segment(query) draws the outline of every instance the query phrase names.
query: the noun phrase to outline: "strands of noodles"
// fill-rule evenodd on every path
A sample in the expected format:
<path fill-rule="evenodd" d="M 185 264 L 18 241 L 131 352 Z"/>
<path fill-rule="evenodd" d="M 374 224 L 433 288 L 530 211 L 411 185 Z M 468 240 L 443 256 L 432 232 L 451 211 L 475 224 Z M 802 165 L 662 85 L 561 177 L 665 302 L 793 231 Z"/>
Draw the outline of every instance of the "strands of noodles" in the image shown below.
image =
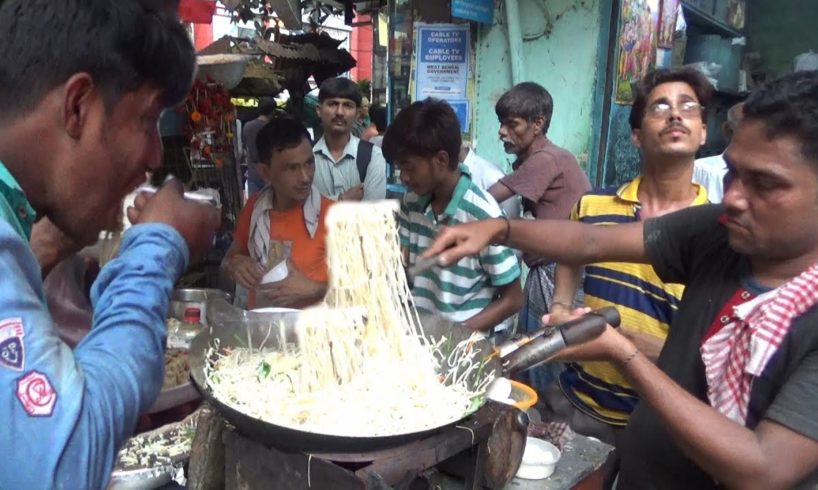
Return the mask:
<path fill-rule="evenodd" d="M 317 433 L 351 436 L 381 436 L 415 432 L 453 422 L 475 408 L 475 399 L 483 394 L 492 377 L 483 372 L 482 356 L 470 339 L 444 349 L 445 338 L 433 343 L 424 337 L 403 271 L 393 204 L 389 202 L 374 203 L 339 203 L 333 207 L 327 219 L 328 233 L 327 245 L 330 281 L 324 304 L 301 311 L 296 326 L 297 347 L 285 342 L 283 328 L 278 332 L 280 349 L 242 348 L 219 354 L 218 344 L 211 351 L 216 360 L 205 369 L 209 386 L 219 400 L 250 416 L 275 424 Z"/>

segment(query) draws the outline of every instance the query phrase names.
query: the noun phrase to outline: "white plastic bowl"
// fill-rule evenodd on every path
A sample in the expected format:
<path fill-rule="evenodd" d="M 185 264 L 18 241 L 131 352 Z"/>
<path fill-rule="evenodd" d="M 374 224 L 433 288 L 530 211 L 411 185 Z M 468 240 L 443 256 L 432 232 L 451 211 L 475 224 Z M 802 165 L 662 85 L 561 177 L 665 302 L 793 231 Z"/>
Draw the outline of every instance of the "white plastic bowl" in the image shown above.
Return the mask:
<path fill-rule="evenodd" d="M 515 476 L 519 478 L 532 480 L 543 479 L 547 478 L 552 475 L 561 456 L 560 450 L 552 444 L 544 440 L 532 437 L 527 437 L 526 444 L 521 464 Z"/>

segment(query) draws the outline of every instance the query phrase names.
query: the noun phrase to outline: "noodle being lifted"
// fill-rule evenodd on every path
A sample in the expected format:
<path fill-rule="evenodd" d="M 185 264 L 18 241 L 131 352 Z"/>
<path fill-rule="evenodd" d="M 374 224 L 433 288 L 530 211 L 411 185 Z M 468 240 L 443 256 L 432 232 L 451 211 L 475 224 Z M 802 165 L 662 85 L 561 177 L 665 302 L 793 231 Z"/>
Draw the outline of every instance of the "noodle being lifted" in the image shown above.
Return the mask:
<path fill-rule="evenodd" d="M 396 435 L 421 431 L 454 422 L 474 410 L 492 376 L 484 372 L 471 340 L 452 345 L 445 338 L 432 342 L 424 336 L 404 276 L 394 213 L 397 207 L 390 201 L 374 203 L 339 203 L 332 208 L 327 220 L 330 281 L 324 305 L 301 311 L 296 326 L 297 346 L 285 344 L 283 326 L 271 327 L 270 335 L 277 335 L 283 348 L 275 350 L 241 348 L 222 355 L 206 369 L 207 382 L 217 399 L 248 415 L 273 424 L 316 433 L 360 437 Z"/>

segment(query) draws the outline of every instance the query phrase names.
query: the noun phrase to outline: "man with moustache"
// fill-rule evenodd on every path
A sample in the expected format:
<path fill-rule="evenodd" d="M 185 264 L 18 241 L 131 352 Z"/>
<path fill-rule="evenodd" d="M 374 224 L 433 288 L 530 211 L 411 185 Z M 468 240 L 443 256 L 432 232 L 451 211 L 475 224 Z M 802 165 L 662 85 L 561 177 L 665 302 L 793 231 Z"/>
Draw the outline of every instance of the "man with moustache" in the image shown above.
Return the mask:
<path fill-rule="evenodd" d="M 381 149 L 366 141 L 361 140 L 352 134 L 353 126 L 358 119 L 362 98 L 358 86 L 350 79 L 339 77 L 327 79 L 321 84 L 319 92 L 319 104 L 316 109 L 322 125 L 323 135 L 313 146 L 316 163 L 314 184 L 322 195 L 333 200 L 351 200 L 355 201 L 384 199 L 386 195 L 386 164 Z"/>
<path fill-rule="evenodd" d="M 500 122 L 499 135 L 506 152 L 517 156 L 512 166 L 513 172 L 489 187 L 489 192 L 500 205 L 515 196 L 521 196 L 524 215 L 536 219 L 567 219 L 580 196 L 591 188 L 589 180 L 571 153 L 555 145 L 546 137 L 551 121 L 553 110 L 553 101 L 549 92 L 543 87 L 533 82 L 523 82 L 513 87 L 501 96 L 494 108 Z M 539 328 L 541 316 L 548 312 L 553 294 L 555 263 L 550 257 L 533 254 L 524 254 L 523 259 L 530 269 L 524 289 L 524 305 L 518 321 L 525 331 Z M 534 369 L 531 374 L 535 379 L 536 387 L 545 387 L 556 375 L 560 366 L 552 365 Z"/>
<path fill-rule="evenodd" d="M 706 109 L 712 97 L 712 87 L 701 73 L 692 69 L 660 69 L 646 75 L 635 87 L 635 97 L 629 120 L 632 130 L 632 141 L 641 150 L 643 165 L 641 175 L 621 186 L 589 192 L 581 198 L 572 214 L 573 221 L 601 225 L 642 221 L 694 205 L 707 204 L 708 198 L 704 187 L 691 182 L 695 155 L 706 139 Z M 622 317 L 621 331 L 652 361 L 657 360 L 684 289 L 682 285 L 663 282 L 650 265 L 618 262 L 604 262 L 585 265 L 584 305 L 593 309 L 616 306 Z M 559 377 L 541 396 L 547 419 L 565 421 L 575 431 L 615 445 L 639 399 L 637 393 L 615 365 L 605 362 L 568 363 Z M 551 325 L 570 320 L 573 302 L 584 266 L 559 262 L 557 267 L 554 299 L 550 319 Z"/>

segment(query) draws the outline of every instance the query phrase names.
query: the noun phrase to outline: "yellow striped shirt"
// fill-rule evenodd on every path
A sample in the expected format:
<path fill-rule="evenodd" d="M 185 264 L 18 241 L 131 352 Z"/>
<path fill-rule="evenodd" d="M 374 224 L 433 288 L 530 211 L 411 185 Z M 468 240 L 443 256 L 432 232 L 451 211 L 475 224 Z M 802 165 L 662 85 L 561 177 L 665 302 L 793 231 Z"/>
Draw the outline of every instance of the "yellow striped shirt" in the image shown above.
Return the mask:
<path fill-rule="evenodd" d="M 663 283 L 650 265 L 618 262 L 603 262 L 586 266 L 584 283 L 585 305 L 594 309 L 609 306 L 616 306 L 622 318 L 622 325 L 634 330 L 664 339 L 677 308 L 684 289 L 682 285 Z M 584 362 L 569 364 L 560 377 L 560 384 L 565 394 L 578 409 L 599 420 L 614 425 L 625 426 L 638 400 L 638 396 L 620 371 L 608 362 Z M 639 209 L 638 190 L 642 177 L 638 177 L 620 187 L 591 192 L 582 197 L 573 212 L 571 219 L 596 225 L 609 225 L 639 221 Z M 700 205 L 708 202 L 705 188 L 694 183 L 698 187 L 697 195 L 692 205 Z"/>

